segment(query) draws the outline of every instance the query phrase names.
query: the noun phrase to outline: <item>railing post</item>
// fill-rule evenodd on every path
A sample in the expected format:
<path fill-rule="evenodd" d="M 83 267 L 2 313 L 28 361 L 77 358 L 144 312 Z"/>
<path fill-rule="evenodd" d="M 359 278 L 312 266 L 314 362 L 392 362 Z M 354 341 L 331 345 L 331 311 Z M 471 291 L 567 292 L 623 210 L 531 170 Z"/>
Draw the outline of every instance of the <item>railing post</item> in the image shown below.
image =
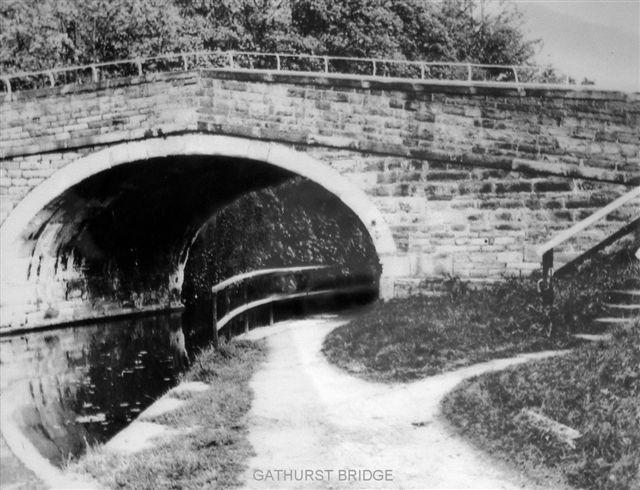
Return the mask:
<path fill-rule="evenodd" d="M 139 59 L 135 61 L 138 71 L 138 76 L 141 77 L 143 76 L 142 61 L 143 60 Z"/>
<path fill-rule="evenodd" d="M 325 73 L 328 73 L 329 71 L 329 61 L 327 56 L 324 56 L 324 69 Z"/>
<path fill-rule="evenodd" d="M 232 310 L 230 305 L 231 305 L 229 289 L 225 289 L 225 314 Z M 231 337 L 231 328 L 234 322 L 232 319 L 227 326 L 227 327 L 225 331 L 225 335 L 227 342 L 230 341 Z"/>
<path fill-rule="evenodd" d="M 471 64 L 467 64 L 467 79 L 470 83 L 472 80 L 472 69 Z"/>
<path fill-rule="evenodd" d="M 305 293 L 306 293 L 303 299 L 303 314 L 306 316 L 308 313 L 308 297 L 310 288 L 311 274 L 312 273 L 308 272 L 304 275 L 306 276 L 305 285 Z"/>
<path fill-rule="evenodd" d="M 233 52 L 231 51 L 230 50 L 227 54 L 229 68 L 234 68 L 234 63 Z"/>
<path fill-rule="evenodd" d="M 183 66 L 184 71 L 188 71 L 188 63 L 186 55 L 183 54 L 182 56 Z"/>
<path fill-rule="evenodd" d="M 425 80 L 425 65 L 423 64 L 422 63 L 420 67 L 421 69 L 421 79 Z"/>
<path fill-rule="evenodd" d="M 377 71 L 376 62 L 374 59 L 372 62 L 373 66 L 372 75 L 375 76 L 376 76 Z"/>
<path fill-rule="evenodd" d="M 515 83 L 519 83 L 519 79 L 516 67 L 514 66 L 512 66 L 512 71 L 513 69 Z"/>
<path fill-rule="evenodd" d="M 537 285 L 544 305 L 548 306 L 552 306 L 554 298 L 553 283 L 553 275 L 554 253 L 552 248 L 543 254 L 542 259 L 542 278 Z"/>
<path fill-rule="evenodd" d="M 55 86 L 55 79 L 53 75 L 53 72 L 48 72 L 48 76 L 50 84 L 51 87 Z"/>
<path fill-rule="evenodd" d="M 95 65 L 91 65 L 92 77 L 93 82 L 96 83 L 99 81 L 99 76 L 97 67 Z"/>
<path fill-rule="evenodd" d="M 281 71 L 281 61 L 280 56 L 281 55 L 277 54 L 276 55 L 277 71 Z"/>
<path fill-rule="evenodd" d="M 244 322 L 244 333 L 248 333 L 250 328 L 249 321 L 249 317 L 250 313 L 248 311 L 245 315 Z M 243 282 L 243 300 L 244 304 L 246 304 L 248 299 L 247 288 L 246 282 Z"/>
<path fill-rule="evenodd" d="M 218 350 L 219 346 L 218 334 L 217 321 L 217 293 L 212 293 L 212 330 L 213 338 L 212 342 L 215 349 Z"/>

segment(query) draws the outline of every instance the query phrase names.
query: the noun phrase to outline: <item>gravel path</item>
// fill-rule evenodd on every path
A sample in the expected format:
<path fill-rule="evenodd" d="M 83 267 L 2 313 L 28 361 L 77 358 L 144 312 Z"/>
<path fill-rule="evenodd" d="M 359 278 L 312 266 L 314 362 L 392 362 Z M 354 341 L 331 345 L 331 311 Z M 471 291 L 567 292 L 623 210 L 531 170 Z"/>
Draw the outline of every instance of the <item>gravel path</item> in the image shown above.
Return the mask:
<path fill-rule="evenodd" d="M 388 384 L 370 382 L 348 375 L 328 363 L 320 351 L 322 341 L 328 332 L 347 321 L 344 317 L 317 316 L 303 320 L 290 321 L 254 330 L 243 337 L 248 339 L 266 338 L 269 348 L 268 360 L 250 382 L 255 396 L 249 416 L 249 438 L 256 452 L 244 476 L 245 487 L 259 489 L 286 488 L 484 488 L 489 489 L 536 488 L 521 475 L 489 458 L 454 434 L 439 416 L 439 404 L 443 397 L 465 378 L 491 370 L 499 370 L 511 365 L 551 355 L 547 352 L 488 362 L 410 383 Z M 389 470 L 384 481 L 361 480 L 371 476 L 365 472 L 346 482 L 345 470 Z M 311 475 L 304 475 L 300 470 L 322 470 Z M 292 475 L 278 470 L 299 470 Z M 303 481 L 293 481 L 296 476 Z"/>

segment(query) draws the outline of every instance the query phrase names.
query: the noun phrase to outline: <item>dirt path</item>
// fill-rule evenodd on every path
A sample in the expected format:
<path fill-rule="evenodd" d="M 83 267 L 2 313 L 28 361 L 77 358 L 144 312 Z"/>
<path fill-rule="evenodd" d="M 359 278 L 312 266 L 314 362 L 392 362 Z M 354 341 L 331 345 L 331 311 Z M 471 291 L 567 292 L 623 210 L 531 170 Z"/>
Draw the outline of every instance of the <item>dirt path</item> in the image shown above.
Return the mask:
<path fill-rule="evenodd" d="M 322 341 L 328 332 L 345 322 L 343 317 L 318 316 L 309 319 L 284 322 L 273 326 L 253 330 L 245 338 L 266 338 L 270 349 L 266 364 L 254 377 L 251 383 L 255 396 L 249 418 L 250 441 L 257 454 L 250 461 L 244 479 L 246 488 L 266 489 L 279 488 L 483 488 L 489 489 L 534 488 L 522 476 L 507 468 L 497 464 L 453 434 L 438 416 L 440 400 L 464 378 L 490 370 L 498 370 L 510 365 L 550 355 L 541 353 L 485 363 L 406 384 L 384 384 L 368 382 L 346 374 L 328 363 L 320 351 Z M 393 481 L 340 481 L 340 469 L 390 470 Z M 305 477 L 303 481 L 290 481 L 295 478 L 275 470 L 332 470 Z"/>

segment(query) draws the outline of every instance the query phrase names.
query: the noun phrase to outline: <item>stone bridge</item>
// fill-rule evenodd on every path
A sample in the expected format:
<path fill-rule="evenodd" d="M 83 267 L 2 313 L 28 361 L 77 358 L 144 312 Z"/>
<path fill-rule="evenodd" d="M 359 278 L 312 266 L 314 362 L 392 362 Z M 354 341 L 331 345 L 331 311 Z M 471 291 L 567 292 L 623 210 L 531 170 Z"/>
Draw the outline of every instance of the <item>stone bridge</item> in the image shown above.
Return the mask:
<path fill-rule="evenodd" d="M 417 293 L 444 275 L 480 282 L 529 273 L 540 266 L 534 247 L 622 194 L 640 181 L 640 95 L 575 87 L 542 86 L 507 83 L 425 81 L 355 75 L 297 73 L 226 68 L 168 72 L 7 93 L 1 96 L 0 179 L 2 270 L 1 324 L 3 328 L 33 326 L 177 306 L 189 248 L 202 224 L 217 209 L 242 194 L 299 175 L 318 183 L 344 203 L 368 230 L 382 265 L 381 294 L 386 297 Z M 566 246 L 559 263 L 596 243 L 639 213 L 635 202 Z"/>

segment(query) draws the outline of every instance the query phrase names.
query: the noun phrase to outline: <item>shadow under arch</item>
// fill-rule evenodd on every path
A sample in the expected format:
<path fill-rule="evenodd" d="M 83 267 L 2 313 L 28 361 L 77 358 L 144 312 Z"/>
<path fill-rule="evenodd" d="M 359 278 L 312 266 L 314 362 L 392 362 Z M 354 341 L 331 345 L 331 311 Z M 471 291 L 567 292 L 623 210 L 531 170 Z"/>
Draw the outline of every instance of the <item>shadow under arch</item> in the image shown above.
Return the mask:
<path fill-rule="evenodd" d="M 107 171 L 118 171 L 138 162 L 165 162 L 173 158 L 205 158 L 214 163 L 223 160 L 230 162 L 252 162 L 292 175 L 298 175 L 318 184 L 337 197 L 362 222 L 369 235 L 383 267 L 381 281 L 389 274 L 384 259 L 398 253 L 390 230 L 379 210 L 362 190 L 325 164 L 306 154 L 277 143 L 217 135 L 188 134 L 161 138 L 154 138 L 114 145 L 81 158 L 63 167 L 35 188 L 13 209 L 0 228 L 0 246 L 2 250 L 2 290 L 1 325 L 5 327 L 55 323 L 104 315 L 104 309 L 99 312 L 71 310 L 64 314 L 51 310 L 55 296 L 68 300 L 70 274 L 67 274 L 67 292 L 49 291 L 57 282 L 43 272 L 48 268 L 54 275 L 59 272 L 60 236 L 71 232 L 64 222 L 78 219 L 73 232 L 82 234 L 81 210 L 68 209 L 62 218 L 55 201 L 72 189 Z M 191 223 L 183 241 L 180 260 L 184 266 L 188 249 L 204 219 L 200 216 L 198 223 Z M 174 282 L 181 287 L 180 267 L 176 267 Z M 37 241 L 49 242 L 47 251 L 38 250 Z M 242 173 L 243 167 L 238 163 L 236 173 Z M 36 309 L 30 320 L 26 312 Z M 52 236 L 43 240 L 42 235 L 47 233 Z M 89 195 L 82 205 L 91 200 Z M 47 213 L 42 212 L 49 206 Z"/>

